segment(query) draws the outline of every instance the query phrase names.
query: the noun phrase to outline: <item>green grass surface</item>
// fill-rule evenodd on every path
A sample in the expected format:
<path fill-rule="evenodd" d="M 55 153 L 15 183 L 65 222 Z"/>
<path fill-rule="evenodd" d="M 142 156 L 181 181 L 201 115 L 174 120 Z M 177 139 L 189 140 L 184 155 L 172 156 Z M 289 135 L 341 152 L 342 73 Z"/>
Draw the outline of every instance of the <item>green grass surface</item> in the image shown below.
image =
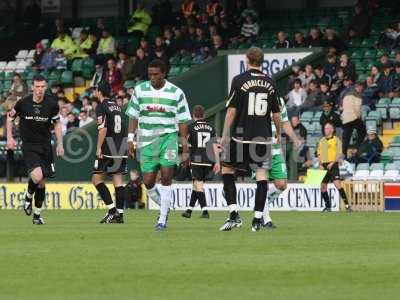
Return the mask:
<path fill-rule="evenodd" d="M 48 211 L 44 213 L 47 222 L 46 226 L 32 226 L 31 219 L 16 211 L 0 211 L 0 299 L 218 299 L 400 299 L 400 215 L 385 213 L 334 213 L 330 214 L 310 213 L 272 213 L 279 229 L 252 233 L 250 229 L 251 213 L 243 213 L 244 225 L 241 229 L 230 232 L 218 232 L 227 213 L 212 213 L 210 220 L 198 219 L 198 212 L 189 220 L 184 219 L 176 212 L 172 214 L 167 232 L 157 233 L 152 230 L 156 213 L 130 211 L 126 217 L 126 224 L 96 224 L 103 215 L 104 211 Z"/>

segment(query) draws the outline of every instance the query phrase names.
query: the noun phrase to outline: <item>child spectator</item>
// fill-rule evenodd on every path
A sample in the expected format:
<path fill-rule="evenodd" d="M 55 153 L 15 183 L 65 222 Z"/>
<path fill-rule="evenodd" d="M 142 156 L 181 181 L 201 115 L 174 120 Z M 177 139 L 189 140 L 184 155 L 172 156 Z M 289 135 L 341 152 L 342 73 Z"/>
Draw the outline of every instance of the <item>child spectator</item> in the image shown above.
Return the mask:
<path fill-rule="evenodd" d="M 67 59 L 64 55 L 64 51 L 62 49 L 58 49 L 60 50 L 57 50 L 57 54 L 55 60 L 55 68 L 58 70 L 66 70 L 67 68 Z"/>
<path fill-rule="evenodd" d="M 241 29 L 241 37 L 242 35 L 245 39 L 246 40 L 251 41 L 255 40 L 259 33 L 259 26 L 258 24 L 251 15 L 247 15 Z"/>

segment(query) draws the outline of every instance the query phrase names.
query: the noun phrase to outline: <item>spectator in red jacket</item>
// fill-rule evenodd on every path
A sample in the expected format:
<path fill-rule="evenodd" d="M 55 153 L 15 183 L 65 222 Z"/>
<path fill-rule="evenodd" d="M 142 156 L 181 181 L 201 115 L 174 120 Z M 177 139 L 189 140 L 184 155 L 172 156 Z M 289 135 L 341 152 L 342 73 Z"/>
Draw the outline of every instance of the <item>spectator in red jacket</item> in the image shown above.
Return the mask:
<path fill-rule="evenodd" d="M 112 89 L 113 94 L 116 94 L 123 84 L 122 77 L 122 75 L 119 69 L 117 68 L 116 63 L 114 59 L 109 59 L 107 62 L 107 70 L 105 74 L 105 79 L 110 85 Z"/>

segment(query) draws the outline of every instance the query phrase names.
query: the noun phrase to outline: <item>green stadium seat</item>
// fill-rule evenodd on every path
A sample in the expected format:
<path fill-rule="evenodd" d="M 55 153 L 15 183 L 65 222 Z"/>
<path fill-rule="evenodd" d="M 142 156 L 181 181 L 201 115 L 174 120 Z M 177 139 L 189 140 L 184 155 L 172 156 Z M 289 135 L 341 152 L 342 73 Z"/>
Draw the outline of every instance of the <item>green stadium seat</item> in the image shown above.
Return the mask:
<path fill-rule="evenodd" d="M 169 71 L 168 76 L 169 77 L 174 77 L 178 76 L 181 72 L 181 67 L 177 66 L 172 66 Z"/>
<path fill-rule="evenodd" d="M 381 121 L 381 116 L 379 112 L 375 110 L 369 112 L 367 117 L 366 118 L 367 123 L 369 121 L 373 121 L 377 124 L 375 125 L 380 125 Z"/>
<path fill-rule="evenodd" d="M 62 73 L 56 70 L 55 70 L 53 71 L 49 74 L 48 79 L 51 80 L 58 81 L 60 78 L 61 74 Z"/>
<path fill-rule="evenodd" d="M 14 72 L 6 72 L 4 78 L 4 80 L 12 80 L 15 74 Z"/>
<path fill-rule="evenodd" d="M 251 44 L 249 43 L 241 43 L 240 45 L 239 43 L 238 49 L 247 49 L 251 47 Z"/>
<path fill-rule="evenodd" d="M 171 66 L 175 66 L 179 64 L 180 62 L 180 57 L 178 56 L 174 56 L 169 59 L 169 63 Z"/>
<path fill-rule="evenodd" d="M 87 58 L 82 60 L 82 68 L 84 69 L 88 69 L 94 72 L 95 70 L 95 61 L 93 59 Z"/>
<path fill-rule="evenodd" d="M 0 72 L 0 81 L 3 81 L 5 78 L 5 72 Z"/>
<path fill-rule="evenodd" d="M 81 73 L 82 77 L 86 80 L 88 80 L 92 79 L 94 72 L 95 71 L 90 68 L 83 68 L 82 71 L 82 75 Z"/>
<path fill-rule="evenodd" d="M 359 81 L 364 81 L 362 82 L 366 81 L 366 80 L 368 76 L 368 74 L 363 73 L 359 75 L 358 78 Z"/>
<path fill-rule="evenodd" d="M 307 122 L 311 122 L 314 115 L 315 114 L 311 111 L 306 111 L 301 114 L 300 119 L 302 123 Z"/>
<path fill-rule="evenodd" d="M 184 73 L 190 70 L 190 67 L 188 66 L 183 66 L 181 70 L 181 73 Z"/>
<path fill-rule="evenodd" d="M 364 58 L 367 59 L 375 59 L 377 54 L 377 51 L 374 49 L 369 49 L 365 51 L 364 54 Z"/>
<path fill-rule="evenodd" d="M 372 163 L 370 167 L 371 172 L 372 171 L 377 170 L 384 170 L 384 164 L 382 163 Z"/>
<path fill-rule="evenodd" d="M 390 143 L 390 147 L 400 147 L 400 136 L 395 136 Z"/>
<path fill-rule="evenodd" d="M 318 123 L 319 127 L 320 126 L 319 124 L 320 118 L 322 114 L 322 111 L 319 111 L 315 112 L 315 113 L 312 119 L 313 124 L 314 123 Z"/>
<path fill-rule="evenodd" d="M 375 40 L 373 39 L 368 38 L 364 39 L 361 43 L 360 46 L 366 48 L 372 48 L 374 46 Z"/>
<path fill-rule="evenodd" d="M 68 86 L 73 84 L 73 72 L 68 70 L 66 70 L 61 74 L 60 83 Z"/>
<path fill-rule="evenodd" d="M 200 56 L 197 56 L 193 57 L 193 58 L 191 62 L 192 65 L 197 65 L 202 63 L 202 58 Z"/>
<path fill-rule="evenodd" d="M 183 56 L 182 56 L 179 63 L 182 66 L 190 66 L 192 61 L 192 57 L 187 55 Z"/>
<path fill-rule="evenodd" d="M 351 57 L 352 60 L 358 59 L 362 59 L 364 56 L 364 52 L 361 50 L 357 50 L 353 52 L 350 57 Z"/>
<path fill-rule="evenodd" d="M 36 71 L 29 71 L 26 77 L 26 80 L 32 80 L 34 76 L 38 75 L 40 73 Z"/>
<path fill-rule="evenodd" d="M 76 59 L 72 62 L 71 71 L 76 75 L 80 75 L 82 72 L 83 60 L 81 59 Z"/>
<path fill-rule="evenodd" d="M 7 80 L 3 81 L 3 92 L 8 92 L 10 89 L 12 85 L 12 81 L 10 80 Z"/>
<path fill-rule="evenodd" d="M 376 55 L 377 58 L 379 58 L 384 55 L 387 51 L 384 49 L 378 49 Z"/>
<path fill-rule="evenodd" d="M 389 107 L 390 101 L 390 99 L 388 98 L 381 98 L 376 105 L 376 109 L 380 114 L 382 119 L 387 119 L 388 115 L 387 112 Z"/>
<path fill-rule="evenodd" d="M 369 170 L 370 168 L 369 164 L 367 163 L 360 163 L 359 165 L 358 163 L 356 170 L 358 171 L 365 170 Z"/>

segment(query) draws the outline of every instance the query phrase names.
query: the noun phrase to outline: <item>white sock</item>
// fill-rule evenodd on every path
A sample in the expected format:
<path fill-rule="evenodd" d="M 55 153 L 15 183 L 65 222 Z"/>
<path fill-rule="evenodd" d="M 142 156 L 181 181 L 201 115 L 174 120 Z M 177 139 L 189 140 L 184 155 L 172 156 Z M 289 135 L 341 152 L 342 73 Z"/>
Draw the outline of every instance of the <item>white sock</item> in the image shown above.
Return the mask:
<path fill-rule="evenodd" d="M 117 211 L 121 214 L 123 214 L 124 210 L 122 209 L 117 209 Z"/>
<path fill-rule="evenodd" d="M 41 213 L 41 208 L 36 208 L 35 206 L 34 213 L 36 215 L 40 215 Z"/>
<path fill-rule="evenodd" d="M 259 219 L 262 218 L 263 214 L 263 212 L 257 211 L 256 210 L 254 214 L 255 218 Z"/>
<path fill-rule="evenodd" d="M 152 188 L 148 190 L 148 194 L 149 198 L 150 198 L 160 206 L 161 206 L 160 193 L 155 184 Z"/>
<path fill-rule="evenodd" d="M 165 186 L 161 185 L 159 189 L 160 195 L 160 215 L 159 220 L 158 222 L 162 224 L 166 224 L 167 217 L 170 209 L 173 196 L 172 187 L 170 186 Z"/>
<path fill-rule="evenodd" d="M 26 194 L 26 196 L 29 200 L 30 198 L 30 202 L 32 200 L 33 196 L 33 194 L 32 194 L 27 191 Z"/>
<path fill-rule="evenodd" d="M 194 210 L 194 207 L 190 206 L 189 207 L 190 210 Z"/>
<path fill-rule="evenodd" d="M 237 213 L 237 204 L 230 204 L 232 205 L 228 205 L 229 211 L 231 212 L 236 211 Z"/>
<path fill-rule="evenodd" d="M 109 210 L 115 207 L 115 204 L 113 203 L 111 204 L 106 205 Z"/>
<path fill-rule="evenodd" d="M 276 187 L 274 184 L 268 189 L 267 198 L 268 201 L 272 195 L 277 196 L 274 194 L 278 193 L 279 195 L 282 191 L 277 188 Z"/>
<path fill-rule="evenodd" d="M 208 210 L 207 206 L 203 207 L 200 209 L 203 211 L 207 211 Z"/>

